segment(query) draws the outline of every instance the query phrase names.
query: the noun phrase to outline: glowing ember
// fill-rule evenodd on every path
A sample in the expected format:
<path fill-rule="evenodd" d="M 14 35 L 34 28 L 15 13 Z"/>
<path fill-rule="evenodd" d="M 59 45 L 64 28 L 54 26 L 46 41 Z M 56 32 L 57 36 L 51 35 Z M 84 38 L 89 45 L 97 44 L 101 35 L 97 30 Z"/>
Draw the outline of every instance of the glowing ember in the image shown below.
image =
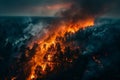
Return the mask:
<path fill-rule="evenodd" d="M 34 48 L 35 47 L 34 55 L 33 55 L 31 60 L 27 63 L 31 66 L 30 71 L 30 73 L 27 79 L 28 80 L 33 80 L 38 78 L 42 78 L 47 75 L 51 73 L 55 73 L 53 72 L 58 69 L 62 63 L 63 62 L 65 63 L 61 66 L 70 66 L 73 61 L 77 58 L 74 52 L 74 50 L 72 54 L 71 52 L 71 56 L 66 56 L 64 55 L 70 54 L 69 50 L 73 50 L 79 49 L 79 46 L 73 42 L 66 42 L 68 37 L 69 40 L 69 36 L 73 34 L 80 29 L 83 29 L 90 26 L 94 25 L 94 20 L 93 18 L 89 18 L 89 19 L 82 20 L 72 23 L 74 22 L 66 22 L 68 23 L 61 22 L 59 26 L 58 25 L 51 30 L 49 30 L 45 35 L 44 33 L 44 37 L 40 38 L 40 39 L 35 41 L 30 44 L 29 45 L 30 48 Z M 28 54 L 30 53 L 25 53 Z M 52 26 L 54 26 L 53 24 Z M 35 45 L 36 44 L 38 45 Z"/>
<path fill-rule="evenodd" d="M 10 80 L 16 80 L 16 77 L 14 77 Z"/>
<path fill-rule="evenodd" d="M 34 79 L 36 77 L 33 75 L 31 75 L 31 79 Z"/>

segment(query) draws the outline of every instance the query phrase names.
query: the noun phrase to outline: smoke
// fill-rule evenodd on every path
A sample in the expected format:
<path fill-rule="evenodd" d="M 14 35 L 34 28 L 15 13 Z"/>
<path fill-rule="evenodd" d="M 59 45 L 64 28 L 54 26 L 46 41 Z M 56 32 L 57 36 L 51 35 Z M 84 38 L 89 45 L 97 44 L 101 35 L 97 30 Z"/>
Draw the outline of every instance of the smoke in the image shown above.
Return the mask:
<path fill-rule="evenodd" d="M 95 18 L 109 13 L 110 14 L 112 13 L 110 12 L 114 13 L 115 10 L 117 14 L 118 11 L 118 14 L 120 10 L 118 8 L 119 5 L 118 5 L 120 2 L 119 0 L 113 0 L 115 1 L 111 0 L 98 0 L 100 1 L 96 0 L 75 0 L 72 2 L 73 4 L 70 9 L 69 9 L 65 11 L 61 12 L 61 15 L 69 20 L 69 18 L 75 19 L 76 20 L 83 19 L 91 17 L 94 17 Z M 111 14 L 114 16 L 116 14 Z"/>

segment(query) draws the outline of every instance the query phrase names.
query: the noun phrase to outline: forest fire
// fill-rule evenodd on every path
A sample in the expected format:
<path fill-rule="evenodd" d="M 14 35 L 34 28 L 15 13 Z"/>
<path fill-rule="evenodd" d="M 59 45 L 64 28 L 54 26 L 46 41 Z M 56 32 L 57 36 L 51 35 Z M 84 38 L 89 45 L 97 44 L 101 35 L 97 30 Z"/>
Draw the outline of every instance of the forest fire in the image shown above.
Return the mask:
<path fill-rule="evenodd" d="M 27 68 L 27 66 L 30 66 L 28 70 L 30 71 L 27 76 L 27 80 L 34 80 L 43 78 L 47 75 L 50 75 L 51 73 L 55 73 L 59 72 L 60 69 L 62 69 L 62 67 L 66 67 L 64 68 L 66 69 L 71 66 L 75 59 L 77 59 L 79 55 L 80 45 L 79 45 L 74 41 L 70 40 L 70 36 L 76 32 L 80 29 L 83 29 L 87 27 L 95 25 L 94 24 L 94 18 L 88 18 L 84 20 L 80 20 L 76 22 L 61 22 L 60 25 L 55 26 L 52 30 L 50 28 L 46 33 L 42 34 L 45 36 L 38 39 L 39 40 L 34 41 L 30 44 L 27 45 L 32 49 L 34 48 L 35 49 L 32 53 L 33 54 L 31 59 L 27 62 L 27 65 L 25 65 L 25 68 Z M 31 53 L 29 51 L 26 51 L 25 55 L 29 57 Z M 50 25 L 53 26 L 55 25 Z"/>
<path fill-rule="evenodd" d="M 120 0 L 17 0 L 13 0 L 7 3 L 7 0 L 5 1 L 1 1 L 0 33 L 0 80 L 120 80 L 120 40 L 120 25 L 119 12 L 120 14 L 119 8 Z"/>

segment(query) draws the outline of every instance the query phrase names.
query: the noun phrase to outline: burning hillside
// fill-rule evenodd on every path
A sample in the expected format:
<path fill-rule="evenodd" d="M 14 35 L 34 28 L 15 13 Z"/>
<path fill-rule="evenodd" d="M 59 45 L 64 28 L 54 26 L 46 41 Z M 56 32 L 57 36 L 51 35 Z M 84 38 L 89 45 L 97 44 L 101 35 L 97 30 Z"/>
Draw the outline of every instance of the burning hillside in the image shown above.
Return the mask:
<path fill-rule="evenodd" d="M 6 52 L 4 53 L 10 54 L 6 50 L 10 51 L 11 54 L 8 60 L 5 60 L 10 63 L 8 64 L 4 64 L 4 58 L 0 57 L 0 59 L 4 65 L 1 66 L 6 66 L 4 70 L 1 69 L 0 78 L 0 79 L 5 80 L 95 80 L 93 79 L 101 80 L 101 76 L 105 76 L 104 72 L 108 72 L 110 71 L 103 80 L 110 79 L 108 76 L 110 76 L 113 71 L 115 75 L 111 76 L 113 80 L 114 79 L 120 78 L 118 74 L 119 74 L 118 63 L 114 64 L 117 70 L 110 68 L 111 64 L 116 62 L 117 61 L 113 59 L 113 57 L 111 61 L 111 54 L 115 53 L 114 56 L 118 59 L 119 59 L 116 55 L 120 56 L 119 53 L 120 53 L 119 49 L 120 45 L 119 39 L 120 35 L 119 33 L 120 29 L 118 26 L 120 26 L 119 22 L 120 22 L 119 20 L 109 20 L 103 20 L 103 22 L 99 21 L 99 16 L 104 13 L 107 9 L 107 6 L 110 6 L 111 0 L 110 1 L 106 0 L 106 1 L 102 0 L 98 1 L 94 0 L 70 0 L 70 5 L 65 7 L 67 7 L 67 9 L 63 9 L 57 12 L 56 14 L 57 18 L 48 20 L 48 22 L 43 20 L 36 22 L 32 22 L 32 18 L 26 19 L 23 20 L 22 24 L 24 24 L 24 28 L 19 30 L 21 30 L 21 32 L 17 34 L 14 29 L 10 32 L 14 31 L 12 35 L 18 36 L 15 39 L 14 36 L 8 37 L 9 33 L 3 31 L 2 35 L 4 36 L 6 34 L 5 38 L 3 38 L 0 45 L 2 45 L 1 50 L 4 49 L 2 53 Z M 19 24 L 10 23 L 11 25 L 20 26 Z M 56 9 L 60 8 L 58 4 L 58 8 L 54 8 Z M 3 41 L 4 43 L 3 45 L 2 43 Z M 110 3 L 109 5 L 106 4 Z M 3 26 L 4 28 L 4 25 L 0 25 Z M 49 9 L 51 9 L 50 6 Z M 57 6 L 52 6 L 55 7 Z M 98 23 L 97 21 L 98 18 Z M 8 58 L 7 56 L 6 59 Z"/>
<path fill-rule="evenodd" d="M 66 67 L 66 70 L 68 66 L 72 66 L 72 62 L 74 62 L 74 59 L 78 59 L 77 58 L 80 54 L 79 55 L 80 46 L 81 45 L 79 45 L 74 41 L 69 40 L 72 35 L 80 29 L 82 29 L 86 27 L 92 26 L 94 24 L 94 20 L 92 19 L 86 19 L 88 20 L 78 22 L 76 23 L 66 23 L 68 24 L 63 23 L 57 27 L 56 25 L 56 28 L 58 29 L 53 29 L 49 31 L 45 34 L 43 34 L 44 36 L 36 41 L 32 42 L 32 44 L 30 44 L 30 48 L 34 48 L 35 46 L 35 51 L 31 54 L 34 54 L 31 58 L 30 62 L 29 60 L 27 66 L 30 65 L 30 74 L 28 78 L 28 80 L 32 79 L 41 78 L 48 74 L 52 73 L 53 71 L 53 73 L 62 68 L 62 67 Z M 26 52 L 26 57 L 29 57 L 30 53 L 31 52 Z M 52 26 L 54 26 L 53 24 Z M 76 52 L 77 51 L 79 52 Z"/>
<path fill-rule="evenodd" d="M 108 22 L 110 21 L 104 23 L 104 21 L 99 24 L 89 24 L 85 29 L 85 26 L 81 27 L 83 26 L 78 27 L 79 29 L 73 32 L 74 31 L 67 31 L 62 34 L 56 31 L 60 29 L 56 29 L 52 34 L 48 32 L 50 34 L 44 34 L 45 36 L 37 38 L 34 36 L 32 39 L 36 38 L 35 40 L 30 40 L 27 45 L 22 45 L 19 52 L 22 53 L 20 57 L 13 60 L 8 71 L 8 75 L 5 76 L 6 79 L 21 80 L 49 80 L 57 80 L 55 79 L 62 80 L 60 79 L 66 80 L 64 79 L 77 80 L 81 79 L 84 80 L 97 79 L 99 80 L 102 75 L 104 75 L 104 70 L 107 72 L 106 70 L 111 70 L 113 71 L 108 74 L 109 73 L 105 73 L 109 76 L 107 76 L 102 79 L 110 79 L 108 78 L 114 71 L 114 75 L 112 77 L 117 79 L 115 75 L 119 73 L 119 69 L 117 72 L 110 68 L 107 67 L 112 66 L 112 63 L 114 63 L 114 68 L 115 66 L 117 70 L 117 64 L 112 57 L 116 57 L 118 61 L 118 57 L 115 56 L 119 55 L 119 49 L 116 44 L 116 43 L 119 44 L 119 37 L 120 35 L 118 33 L 120 30 L 118 26 L 120 25 L 119 22 L 113 20 L 113 23 L 112 21 Z M 108 35 L 112 32 L 115 32 L 110 35 Z M 115 25 L 112 27 L 110 25 Z M 100 73 L 95 73 L 95 72 L 99 72 Z M 62 28 L 60 27 L 58 26 L 58 28 Z M 98 78 L 96 77 L 98 74 Z M 70 28 L 65 29 L 66 30 Z M 62 32 L 62 30 L 59 31 Z M 114 55 L 112 54 L 115 53 Z M 118 79 L 118 80 L 119 80 L 119 76 Z"/>
<path fill-rule="evenodd" d="M 95 21 L 95 25 L 91 26 L 86 26 L 86 28 L 81 27 L 77 30 L 73 32 L 74 31 L 67 31 L 63 34 L 61 34 L 57 33 L 57 30 L 57 29 L 52 33 L 56 33 L 56 34 L 51 34 L 51 31 L 50 33 L 46 35 L 44 31 L 43 33 L 47 36 L 40 36 L 39 38 L 39 35 L 33 36 L 29 40 L 27 39 L 25 43 L 21 45 L 22 44 L 16 44 L 22 46 L 16 48 L 15 46 L 11 45 L 10 41 L 7 42 L 2 49 L 5 50 L 3 53 L 7 54 L 8 49 L 9 53 L 13 53 L 12 49 L 14 49 L 14 53 L 9 58 L 6 56 L 8 58 L 2 57 L 0 58 L 1 62 L 1 67 L 0 78 L 4 80 L 4 79 L 9 80 L 42 80 L 64 80 L 68 79 L 73 80 L 81 80 L 79 79 L 85 80 L 98 79 L 96 80 L 105 79 L 114 79 L 119 80 L 119 55 L 120 50 L 119 48 L 120 44 L 119 40 L 120 36 L 119 32 L 120 30 L 119 25 L 120 27 L 119 20 L 106 19 L 104 19 L 97 20 L 99 21 Z M 15 54 L 17 50 L 19 54 Z M 10 40 L 9 36 L 7 40 Z M 58 28 L 60 28 L 59 26 L 58 24 Z M 62 30 L 59 31 L 62 32 Z M 47 30 L 49 29 L 48 27 Z"/>

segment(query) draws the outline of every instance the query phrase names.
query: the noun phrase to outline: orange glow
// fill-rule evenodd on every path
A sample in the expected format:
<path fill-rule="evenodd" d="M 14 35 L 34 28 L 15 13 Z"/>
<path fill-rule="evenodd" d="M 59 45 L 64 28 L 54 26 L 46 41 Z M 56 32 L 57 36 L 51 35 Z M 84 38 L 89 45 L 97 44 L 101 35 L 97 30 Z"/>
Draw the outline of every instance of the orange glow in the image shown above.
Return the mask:
<path fill-rule="evenodd" d="M 34 79 L 36 77 L 33 75 L 31 75 L 31 79 Z"/>
<path fill-rule="evenodd" d="M 10 80 L 16 80 L 16 77 L 14 77 Z"/>
<path fill-rule="evenodd" d="M 55 9 L 53 10 L 62 9 L 67 9 L 68 8 L 73 4 L 69 3 L 65 3 L 63 4 L 56 4 L 48 6 L 45 6 L 49 9 L 52 10 Z"/>
<path fill-rule="evenodd" d="M 59 52 L 60 54 L 60 51 L 58 51 L 61 49 L 61 55 L 62 54 L 65 52 L 65 47 L 70 46 L 70 48 L 71 50 L 75 48 L 76 48 L 76 49 L 80 47 L 76 47 L 72 46 L 71 47 L 72 43 L 67 43 L 63 42 L 65 41 L 65 35 L 66 33 L 73 34 L 79 30 L 79 29 L 83 29 L 87 27 L 95 25 L 94 24 L 94 18 L 89 18 L 87 19 L 78 21 L 74 23 L 70 22 L 64 23 L 66 22 L 61 22 L 60 25 L 55 26 L 53 29 L 48 31 L 47 34 L 43 35 L 45 36 L 35 41 L 30 44 L 29 43 L 29 47 L 31 47 L 31 49 L 34 45 L 34 43 L 37 43 L 38 45 L 35 51 L 35 55 L 32 58 L 32 59 L 27 63 L 31 65 L 30 75 L 28 76 L 27 80 L 34 80 L 34 79 L 43 77 L 49 73 L 54 71 L 55 67 L 59 65 L 61 61 L 55 59 L 58 59 L 58 56 L 55 55 L 59 54 L 56 52 Z M 69 63 L 72 63 L 73 61 L 73 59 L 71 59 L 65 58 L 63 61 L 65 60 L 66 61 Z M 76 59 L 77 58 L 75 55 L 72 57 Z M 57 49 L 57 45 L 59 47 L 60 44 L 60 49 L 58 47 Z M 52 26 L 54 26 L 53 24 Z"/>

